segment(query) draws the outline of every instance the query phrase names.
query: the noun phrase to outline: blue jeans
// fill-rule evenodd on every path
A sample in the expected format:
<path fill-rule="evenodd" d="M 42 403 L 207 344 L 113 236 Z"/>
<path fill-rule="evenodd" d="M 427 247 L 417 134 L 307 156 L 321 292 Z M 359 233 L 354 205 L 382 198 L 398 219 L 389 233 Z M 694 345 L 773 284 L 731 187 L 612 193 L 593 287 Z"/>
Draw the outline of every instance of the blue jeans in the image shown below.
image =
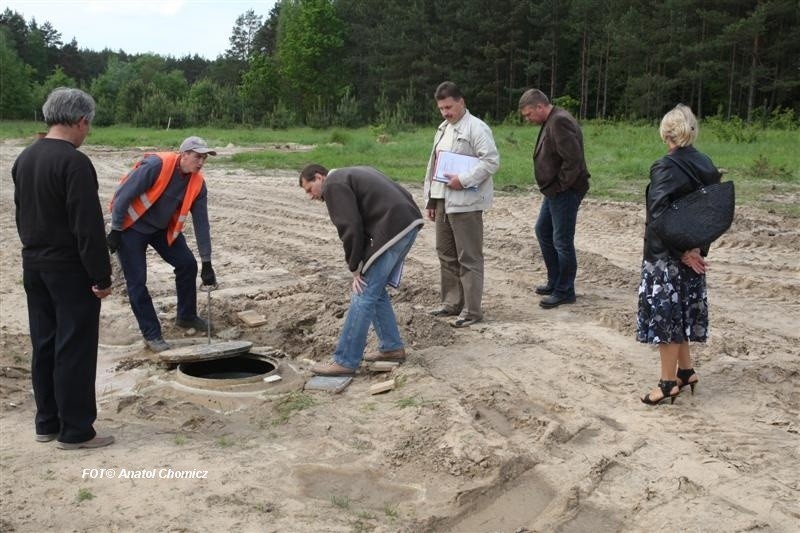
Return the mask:
<path fill-rule="evenodd" d="M 547 270 L 547 285 L 553 288 L 553 295 L 557 297 L 575 297 L 574 285 L 577 269 L 577 259 L 574 244 L 574 237 L 578 211 L 584 194 L 574 190 L 566 190 L 553 197 L 544 197 L 535 227 L 535 231 Z"/>
<path fill-rule="evenodd" d="M 391 273 L 397 264 L 403 262 L 413 244 L 419 230 L 414 228 L 378 258 L 362 276 L 367 285 L 361 294 L 352 293 L 350 308 L 347 314 L 333 358 L 339 364 L 345 367 L 354 369 L 358 367 L 362 359 L 369 327 L 372 323 L 379 340 L 379 350 L 383 352 L 401 349 L 404 345 L 397 326 L 396 319 L 386 287 Z"/>
<path fill-rule="evenodd" d="M 166 242 L 166 230 L 150 234 L 144 234 L 132 229 L 122 232 L 121 243 L 117 252 L 124 274 L 130 303 L 143 337 L 148 341 L 162 336 L 161 327 L 148 290 L 146 286 L 147 278 L 146 252 L 149 244 L 162 258 L 174 268 L 177 297 L 177 318 L 190 319 L 197 316 L 197 294 L 196 282 L 198 269 L 196 259 L 188 247 L 182 234 L 178 236 L 171 246 Z"/>

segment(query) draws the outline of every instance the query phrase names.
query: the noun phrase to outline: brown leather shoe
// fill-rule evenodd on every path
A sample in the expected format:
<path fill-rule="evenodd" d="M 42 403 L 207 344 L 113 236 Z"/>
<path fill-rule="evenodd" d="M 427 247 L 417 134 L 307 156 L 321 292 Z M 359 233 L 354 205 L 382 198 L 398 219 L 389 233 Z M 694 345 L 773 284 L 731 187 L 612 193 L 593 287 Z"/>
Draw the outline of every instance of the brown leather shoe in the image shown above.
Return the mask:
<path fill-rule="evenodd" d="M 357 370 L 340 365 L 331 359 L 330 361 L 322 362 L 317 363 L 311 367 L 311 372 L 316 375 L 329 376 L 353 376 Z"/>
<path fill-rule="evenodd" d="M 368 362 L 385 361 L 403 363 L 406 358 L 406 353 L 403 347 L 399 349 L 385 352 L 380 352 L 364 355 L 364 361 Z"/>
<path fill-rule="evenodd" d="M 85 449 L 98 448 L 110 445 L 115 441 L 114 437 L 110 435 L 101 437 L 97 436 L 87 441 L 75 443 L 57 442 L 56 447 L 60 449 L 66 450 Z"/>

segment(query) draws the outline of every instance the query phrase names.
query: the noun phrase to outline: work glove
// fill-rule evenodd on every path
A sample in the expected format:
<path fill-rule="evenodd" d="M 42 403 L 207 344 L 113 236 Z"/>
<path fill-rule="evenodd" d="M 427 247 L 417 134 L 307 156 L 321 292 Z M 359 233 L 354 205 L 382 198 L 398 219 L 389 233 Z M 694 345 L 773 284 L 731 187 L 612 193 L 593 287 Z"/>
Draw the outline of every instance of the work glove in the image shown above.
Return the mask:
<path fill-rule="evenodd" d="M 112 229 L 107 236 L 107 245 L 109 250 L 112 254 L 116 252 L 120 246 L 121 242 L 121 231 Z"/>
<path fill-rule="evenodd" d="M 217 284 L 214 270 L 210 261 L 202 262 L 201 274 L 200 274 L 203 286 L 213 286 Z"/>

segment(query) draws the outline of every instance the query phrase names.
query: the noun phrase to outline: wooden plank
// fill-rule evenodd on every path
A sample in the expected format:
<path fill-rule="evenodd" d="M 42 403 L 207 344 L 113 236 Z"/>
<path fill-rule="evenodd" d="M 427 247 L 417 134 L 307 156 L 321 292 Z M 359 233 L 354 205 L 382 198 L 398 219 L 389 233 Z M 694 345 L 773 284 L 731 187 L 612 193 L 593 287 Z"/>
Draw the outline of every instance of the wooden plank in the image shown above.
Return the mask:
<path fill-rule="evenodd" d="M 267 319 L 265 317 L 254 310 L 244 310 L 237 313 L 238 318 L 243 321 L 246 325 L 250 327 L 254 327 L 262 325 L 267 323 Z"/>
<path fill-rule="evenodd" d="M 367 370 L 374 372 L 389 372 L 393 370 L 398 367 L 400 363 L 391 361 L 375 361 L 367 365 Z"/>
<path fill-rule="evenodd" d="M 391 390 L 395 388 L 395 379 L 390 380 L 378 383 L 370 387 L 369 392 L 372 395 L 383 393 Z"/>

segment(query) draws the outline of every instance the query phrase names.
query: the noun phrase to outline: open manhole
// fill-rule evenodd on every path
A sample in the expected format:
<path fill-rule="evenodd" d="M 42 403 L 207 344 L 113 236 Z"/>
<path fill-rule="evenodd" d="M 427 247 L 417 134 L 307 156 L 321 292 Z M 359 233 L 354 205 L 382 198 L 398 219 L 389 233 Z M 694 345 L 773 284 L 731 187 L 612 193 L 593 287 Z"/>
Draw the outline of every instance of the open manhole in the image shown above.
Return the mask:
<path fill-rule="evenodd" d="M 268 384 L 281 379 L 277 371 L 278 363 L 265 356 L 247 353 L 231 357 L 204 361 L 180 363 L 177 368 L 177 382 L 189 387 L 212 390 L 225 391 L 245 391 L 264 390 Z"/>
<path fill-rule="evenodd" d="M 235 392 L 264 391 L 269 385 L 282 379 L 279 373 L 279 363 L 264 353 L 254 353 L 250 351 L 252 343 L 244 341 L 227 341 L 212 344 L 187 346 L 164 351 L 159 354 L 162 361 L 170 363 L 177 363 L 176 381 L 185 386 L 198 389 Z"/>

